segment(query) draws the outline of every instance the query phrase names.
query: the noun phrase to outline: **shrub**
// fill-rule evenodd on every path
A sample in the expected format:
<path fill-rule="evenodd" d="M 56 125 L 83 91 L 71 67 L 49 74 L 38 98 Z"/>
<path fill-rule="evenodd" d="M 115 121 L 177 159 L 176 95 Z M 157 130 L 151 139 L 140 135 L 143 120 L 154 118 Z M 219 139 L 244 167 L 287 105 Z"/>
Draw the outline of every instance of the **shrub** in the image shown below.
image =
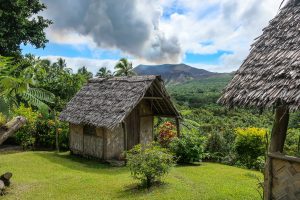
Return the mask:
<path fill-rule="evenodd" d="M 174 140 L 170 143 L 170 147 L 171 151 L 175 154 L 178 162 L 181 163 L 186 163 L 197 162 L 201 160 L 203 155 L 204 138 L 199 134 L 197 133 L 188 132 L 183 134 L 182 134 L 180 138 L 174 138 Z"/>
<path fill-rule="evenodd" d="M 174 125 L 170 122 L 164 122 L 159 128 L 158 141 L 162 147 L 168 147 L 171 142 L 176 136 L 175 125 Z"/>
<path fill-rule="evenodd" d="M 237 154 L 237 158 L 240 163 L 240 165 L 242 165 L 248 168 L 252 168 L 259 169 L 258 163 L 257 165 L 258 159 L 258 158 L 265 155 L 266 149 L 266 131 L 265 129 L 257 128 L 237 128 L 236 131 L 235 148 L 235 150 Z M 260 164 L 262 162 L 260 161 L 259 161 Z"/>
<path fill-rule="evenodd" d="M 285 143 L 284 152 L 289 155 L 294 156 L 300 156 L 300 129 L 292 128 L 287 130 L 287 135 Z"/>
<path fill-rule="evenodd" d="M 208 156 L 206 157 L 210 160 L 215 161 L 221 161 L 224 156 L 225 152 L 225 140 L 222 135 L 218 132 L 217 131 L 213 131 L 210 135 L 209 133 L 207 140 L 206 145 L 205 151 L 206 150 Z"/>
<path fill-rule="evenodd" d="M 36 125 L 37 119 L 40 114 L 41 113 L 35 112 L 33 111 L 31 107 L 25 107 L 23 103 L 19 107 L 14 109 L 14 114 L 17 116 L 23 116 L 25 117 L 27 121 L 25 125 L 20 129 L 17 131 L 16 135 L 16 139 L 19 144 L 21 144 L 24 149 L 31 148 L 34 146 L 35 140 Z"/>
<path fill-rule="evenodd" d="M 127 155 L 127 165 L 129 166 L 132 177 L 141 181 L 143 186 L 147 186 L 148 188 L 157 181 L 160 181 L 163 176 L 167 174 L 174 163 L 173 157 L 166 149 L 159 147 L 157 144 L 153 143 L 145 146 L 137 145 L 131 150 L 127 152 L 126 157 Z"/>
<path fill-rule="evenodd" d="M 58 131 L 59 136 L 58 140 L 59 144 L 60 149 L 68 149 L 68 128 L 67 123 L 59 122 L 61 121 L 57 120 L 56 124 L 53 118 L 55 117 L 51 115 L 47 116 L 44 116 L 40 115 L 37 121 L 36 146 L 46 148 L 55 148 L 56 142 L 56 131 Z"/>
<path fill-rule="evenodd" d="M 2 113 L 0 113 L 0 127 L 6 124 L 7 120 L 6 116 Z"/>

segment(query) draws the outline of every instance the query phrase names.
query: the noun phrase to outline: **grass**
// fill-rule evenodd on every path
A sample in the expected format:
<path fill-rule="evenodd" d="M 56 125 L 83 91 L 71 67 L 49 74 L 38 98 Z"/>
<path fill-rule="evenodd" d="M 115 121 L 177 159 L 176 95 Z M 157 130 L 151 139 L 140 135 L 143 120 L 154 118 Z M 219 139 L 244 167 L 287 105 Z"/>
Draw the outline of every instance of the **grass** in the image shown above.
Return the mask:
<path fill-rule="evenodd" d="M 8 189 L 8 194 L 0 198 L 4 200 L 17 199 L 39 200 L 56 199 L 62 200 L 67 199 L 75 200 L 80 199 L 175 199 L 223 200 L 238 199 L 249 200 L 251 199 L 256 200 L 260 198 L 257 188 L 257 181 L 256 176 L 262 178 L 262 175 L 258 172 L 212 163 L 206 163 L 196 166 L 176 166 L 165 179 L 164 184 L 155 187 L 148 190 L 136 190 L 138 182 L 131 178 L 129 170 L 125 167 L 118 168 L 79 158 L 72 156 L 67 153 L 41 152 L 23 152 L 21 153 L 0 154 L 0 174 L 9 171 L 13 173 L 12 182 L 12 186 Z"/>

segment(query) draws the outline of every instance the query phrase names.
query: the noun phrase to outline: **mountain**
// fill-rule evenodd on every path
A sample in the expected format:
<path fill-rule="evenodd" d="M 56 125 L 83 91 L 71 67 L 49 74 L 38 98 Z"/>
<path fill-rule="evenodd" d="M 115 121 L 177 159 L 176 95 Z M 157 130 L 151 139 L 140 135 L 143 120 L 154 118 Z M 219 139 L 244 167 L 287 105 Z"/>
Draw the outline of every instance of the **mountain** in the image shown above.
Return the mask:
<path fill-rule="evenodd" d="M 139 75 L 161 75 L 163 79 L 166 83 L 181 83 L 190 80 L 195 80 L 221 75 L 218 73 L 210 72 L 206 70 L 202 69 L 195 68 L 185 64 L 164 64 L 162 65 L 139 65 L 133 70 Z"/>

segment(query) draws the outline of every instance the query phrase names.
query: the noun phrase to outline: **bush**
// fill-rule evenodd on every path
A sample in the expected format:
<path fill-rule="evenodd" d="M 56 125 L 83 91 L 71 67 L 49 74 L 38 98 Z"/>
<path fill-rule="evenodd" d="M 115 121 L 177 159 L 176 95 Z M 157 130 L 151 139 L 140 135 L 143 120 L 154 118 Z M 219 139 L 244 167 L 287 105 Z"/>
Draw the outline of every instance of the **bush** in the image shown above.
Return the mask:
<path fill-rule="evenodd" d="M 0 113 L 0 127 L 6 124 L 7 120 L 6 116 L 2 113 Z"/>
<path fill-rule="evenodd" d="M 287 130 L 287 135 L 285 143 L 284 152 L 288 155 L 295 156 L 299 157 L 300 155 L 300 129 L 292 128 Z"/>
<path fill-rule="evenodd" d="M 53 118 L 55 117 L 51 115 L 47 116 L 40 116 L 37 121 L 36 145 L 36 146 L 46 148 L 53 148 L 54 150 L 56 143 L 56 131 L 58 131 L 59 136 L 58 140 L 60 149 L 68 149 L 68 127 L 67 123 L 64 123 L 57 120 L 56 124 Z"/>
<path fill-rule="evenodd" d="M 203 154 L 204 138 L 200 135 L 201 134 L 188 132 L 189 133 L 186 133 L 182 134 L 180 138 L 176 138 L 170 143 L 170 147 L 171 151 L 175 154 L 178 162 L 181 163 L 188 163 L 201 161 Z"/>
<path fill-rule="evenodd" d="M 264 156 L 266 151 L 266 131 L 265 129 L 257 128 L 238 128 L 236 129 L 235 150 L 237 154 L 237 158 L 240 164 L 241 165 L 251 169 L 251 168 L 258 169 L 260 168 L 261 162 L 261 158 L 259 161 L 258 158 Z"/>
<path fill-rule="evenodd" d="M 226 153 L 225 150 L 225 140 L 221 134 L 219 132 L 215 131 L 208 135 L 208 136 L 205 149 L 207 153 L 207 159 L 213 161 L 221 161 Z"/>
<path fill-rule="evenodd" d="M 16 139 L 19 144 L 21 144 L 24 149 L 33 148 L 34 146 L 35 141 L 36 125 L 37 119 L 40 114 L 41 113 L 35 112 L 33 111 L 31 107 L 25 107 L 22 103 L 19 107 L 14 109 L 14 114 L 17 116 L 24 116 L 26 119 L 26 123 L 22 128 L 17 131 L 16 135 Z"/>
<path fill-rule="evenodd" d="M 127 165 L 129 166 L 132 177 L 141 181 L 143 186 L 150 187 L 154 183 L 161 180 L 161 178 L 169 172 L 174 163 L 173 157 L 166 149 L 159 147 L 157 144 L 153 143 L 146 146 L 137 145 L 131 150 L 126 153 L 127 159 Z"/>
<path fill-rule="evenodd" d="M 166 148 L 166 147 L 170 146 L 169 145 L 176 136 L 175 125 L 174 125 L 170 122 L 164 122 L 159 128 L 159 132 L 158 137 L 157 139 L 161 146 Z"/>

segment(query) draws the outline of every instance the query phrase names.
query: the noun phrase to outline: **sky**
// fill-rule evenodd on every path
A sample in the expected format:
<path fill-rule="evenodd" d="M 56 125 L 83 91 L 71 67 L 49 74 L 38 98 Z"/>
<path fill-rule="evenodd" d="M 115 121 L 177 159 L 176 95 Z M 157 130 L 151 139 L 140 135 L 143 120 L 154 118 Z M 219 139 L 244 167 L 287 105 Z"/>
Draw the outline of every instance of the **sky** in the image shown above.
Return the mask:
<path fill-rule="evenodd" d="M 36 49 L 29 45 L 21 47 L 23 54 L 31 53 L 42 58 L 47 58 L 54 62 L 61 56 L 75 72 L 79 67 L 85 66 L 94 73 L 101 67 L 106 67 L 112 70 L 118 59 L 125 57 L 132 61 L 134 66 L 141 64 L 161 64 L 168 63 L 172 64 L 183 63 L 199 68 L 217 72 L 231 72 L 238 69 L 246 57 L 255 38 L 262 34 L 262 30 L 279 11 L 281 0 L 148 0 L 41 0 L 48 8 L 40 14 L 53 21 L 53 25 L 46 29 L 46 34 L 49 41 L 44 49 Z"/>

